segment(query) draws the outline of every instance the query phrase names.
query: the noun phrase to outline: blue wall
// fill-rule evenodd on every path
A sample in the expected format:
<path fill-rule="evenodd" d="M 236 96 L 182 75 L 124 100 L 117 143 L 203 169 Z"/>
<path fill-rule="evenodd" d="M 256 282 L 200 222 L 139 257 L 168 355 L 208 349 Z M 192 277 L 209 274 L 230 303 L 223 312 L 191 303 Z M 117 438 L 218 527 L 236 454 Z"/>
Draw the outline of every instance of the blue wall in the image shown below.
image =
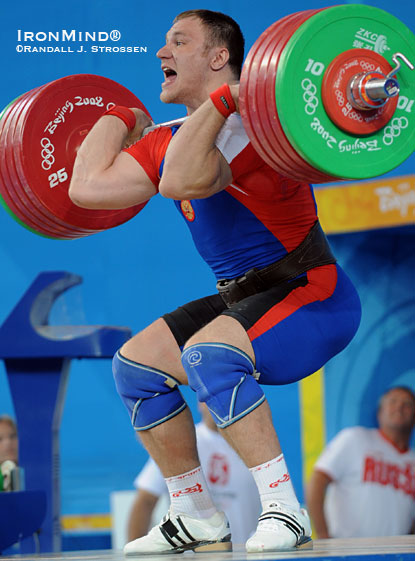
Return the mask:
<path fill-rule="evenodd" d="M 135 333 L 163 313 L 186 301 L 214 291 L 214 277 L 195 252 L 186 228 L 170 201 L 157 197 L 134 219 L 118 228 L 83 239 L 65 242 L 43 239 L 25 230 L 0 208 L 0 261 L 2 265 L 0 280 L 0 323 L 4 319 L 38 272 L 46 270 L 65 270 L 82 275 L 85 283 L 63 297 L 53 315 L 54 323 L 128 325 Z M 103 75 L 121 83 L 139 96 L 157 122 L 185 114 L 182 108 L 161 105 L 159 94 L 162 75 L 155 55 L 176 13 L 196 6 L 181 0 L 174 3 L 101 0 L 34 1 L 22 0 L 3 7 L 0 46 L 2 77 L 0 106 L 4 106 L 18 95 L 40 85 L 69 74 L 88 73 Z M 343 426 L 357 422 L 368 423 L 370 406 L 383 388 L 396 378 L 414 385 L 414 352 L 398 334 L 402 331 L 414 341 L 414 262 L 408 260 L 408 253 L 413 252 L 414 232 L 408 229 L 400 233 L 381 232 L 376 234 L 339 237 L 334 240 L 336 251 L 360 288 L 364 306 L 364 319 L 359 336 L 348 350 L 329 364 L 326 369 L 327 427 L 329 437 Z M 145 452 L 136 442 L 126 413 L 114 389 L 109 361 L 82 361 L 73 361 L 61 431 L 63 514 L 109 512 L 108 494 L 111 490 L 128 488 L 145 459 Z M 82 31 L 120 31 L 123 39 L 117 44 L 147 46 L 147 53 L 136 54 L 82 53 L 16 53 L 17 29 L 29 31 L 54 31 L 64 29 Z M 204 7 L 225 12 L 236 18 L 244 31 L 248 49 L 265 28 L 288 13 L 338 4 L 330 1 L 255 2 L 223 0 L 206 2 Z M 276 423 L 298 492 L 302 499 L 300 422 L 297 385 L 270 389 L 269 394 Z M 415 29 L 415 12 L 410 2 L 380 0 L 366 3 L 385 9 Z M 13 412 L 3 366 L 0 362 L 0 411 Z M 415 173 L 414 156 L 392 172 L 397 175 Z"/>
<path fill-rule="evenodd" d="M 406 385 L 415 390 L 415 276 L 415 226 L 330 237 L 332 247 L 358 288 L 363 307 L 362 320 L 358 333 L 346 351 L 328 363 L 325 368 L 326 414 L 327 438 L 332 438 L 341 428 L 354 424 L 376 426 L 376 408 L 381 394 L 392 385 Z"/>

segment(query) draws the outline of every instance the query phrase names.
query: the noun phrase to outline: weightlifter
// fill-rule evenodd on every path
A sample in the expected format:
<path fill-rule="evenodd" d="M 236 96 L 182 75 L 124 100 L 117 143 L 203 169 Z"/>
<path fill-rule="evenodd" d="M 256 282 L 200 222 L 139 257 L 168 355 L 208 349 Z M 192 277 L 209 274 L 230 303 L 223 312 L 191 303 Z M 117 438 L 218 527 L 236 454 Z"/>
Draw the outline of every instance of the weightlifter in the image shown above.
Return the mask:
<path fill-rule="evenodd" d="M 117 389 L 145 446 L 162 471 L 170 493 L 171 506 L 164 519 L 145 536 L 124 546 L 127 555 L 232 549 L 226 517 L 213 505 L 198 458 L 192 417 L 178 386 L 189 383 L 200 401 L 206 403 L 219 429 L 251 470 L 257 485 L 263 509 L 255 534 L 245 543 L 248 552 L 274 551 L 310 545 L 311 530 L 308 516 L 298 503 L 261 385 L 289 384 L 310 375 L 348 345 L 360 324 L 360 302 L 352 283 L 336 261 L 318 222 L 312 186 L 283 177 L 265 164 L 251 146 L 238 113 L 238 84 L 243 58 L 244 40 L 237 23 L 225 15 L 203 9 L 179 13 L 166 36 L 166 43 L 157 53 L 164 76 L 161 101 L 186 105 L 189 117 L 181 127 L 162 127 L 140 138 L 150 120 L 140 109 L 116 107 L 108 111 L 92 128 L 77 154 L 69 196 L 81 208 L 119 209 L 145 202 L 158 193 L 173 200 L 190 230 L 197 248 L 217 278 L 217 293 L 186 304 L 163 316 L 126 343 L 114 356 L 113 368 Z"/>

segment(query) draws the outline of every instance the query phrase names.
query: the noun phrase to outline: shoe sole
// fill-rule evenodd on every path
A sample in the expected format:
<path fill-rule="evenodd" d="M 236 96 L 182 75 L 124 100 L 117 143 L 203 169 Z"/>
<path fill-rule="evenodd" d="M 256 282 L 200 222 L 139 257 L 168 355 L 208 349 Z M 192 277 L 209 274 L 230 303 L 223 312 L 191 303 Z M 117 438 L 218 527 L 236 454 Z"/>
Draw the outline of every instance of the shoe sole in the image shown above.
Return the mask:
<path fill-rule="evenodd" d="M 186 551 L 192 551 L 196 553 L 232 551 L 232 543 L 229 535 L 220 541 L 201 541 L 194 543 L 187 544 L 183 546 L 161 551 L 141 551 L 125 553 L 125 557 L 133 557 L 141 555 L 154 555 L 177 554 L 183 553 Z"/>
<path fill-rule="evenodd" d="M 232 542 L 229 541 L 225 542 L 207 542 L 205 543 L 201 542 L 195 547 L 190 549 L 197 553 L 221 551 L 232 551 Z"/>
<path fill-rule="evenodd" d="M 294 549 L 313 549 L 313 542 L 312 538 L 308 537 L 302 537 Z"/>
<path fill-rule="evenodd" d="M 253 550 L 255 549 L 248 550 L 247 548 L 247 553 L 263 553 L 267 552 L 290 551 L 296 551 L 299 549 L 305 550 L 309 550 L 313 549 L 313 540 L 309 537 L 302 537 L 299 541 L 294 547 L 288 548 L 269 548 L 259 549 Z"/>

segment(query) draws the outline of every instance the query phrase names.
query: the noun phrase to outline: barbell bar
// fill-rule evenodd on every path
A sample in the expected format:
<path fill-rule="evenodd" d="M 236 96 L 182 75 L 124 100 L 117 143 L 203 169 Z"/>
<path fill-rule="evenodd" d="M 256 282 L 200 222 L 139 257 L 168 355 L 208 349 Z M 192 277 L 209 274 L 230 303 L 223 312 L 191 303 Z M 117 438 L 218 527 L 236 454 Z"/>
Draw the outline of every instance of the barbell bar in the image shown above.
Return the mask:
<path fill-rule="evenodd" d="M 413 73 L 415 57 L 415 37 L 405 25 L 387 12 L 365 5 L 350 4 L 315 10 L 307 10 L 286 16 L 265 30 L 250 49 L 243 66 L 240 84 L 240 113 L 246 131 L 255 149 L 270 166 L 282 175 L 315 184 L 350 179 L 364 179 L 388 172 L 404 161 L 412 152 L 415 145 L 415 77 Z M 0 202 L 19 223 L 35 233 L 54 239 L 72 239 L 90 235 L 127 222 L 144 207 L 145 203 L 129 209 L 111 211 L 82 209 L 74 205 L 68 197 L 69 183 L 77 150 L 94 124 L 112 104 L 139 108 L 151 115 L 136 96 L 118 83 L 103 77 L 86 74 L 64 77 L 31 90 L 10 103 L 0 115 Z M 188 117 L 182 117 L 145 128 L 143 135 L 164 126 L 180 126 Z"/>

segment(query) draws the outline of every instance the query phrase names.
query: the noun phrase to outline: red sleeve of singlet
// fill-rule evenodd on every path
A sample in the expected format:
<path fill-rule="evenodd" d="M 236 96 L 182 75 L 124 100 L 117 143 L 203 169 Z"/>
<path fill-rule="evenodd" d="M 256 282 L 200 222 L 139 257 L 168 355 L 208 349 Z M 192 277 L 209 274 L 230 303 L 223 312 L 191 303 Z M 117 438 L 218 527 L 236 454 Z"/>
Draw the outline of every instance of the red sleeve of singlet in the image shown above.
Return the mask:
<path fill-rule="evenodd" d="M 157 189 L 160 181 L 160 168 L 166 153 L 167 148 L 172 137 L 172 133 L 170 127 L 162 127 L 149 133 L 143 138 L 130 147 L 123 150 L 130 154 L 141 166 Z"/>

